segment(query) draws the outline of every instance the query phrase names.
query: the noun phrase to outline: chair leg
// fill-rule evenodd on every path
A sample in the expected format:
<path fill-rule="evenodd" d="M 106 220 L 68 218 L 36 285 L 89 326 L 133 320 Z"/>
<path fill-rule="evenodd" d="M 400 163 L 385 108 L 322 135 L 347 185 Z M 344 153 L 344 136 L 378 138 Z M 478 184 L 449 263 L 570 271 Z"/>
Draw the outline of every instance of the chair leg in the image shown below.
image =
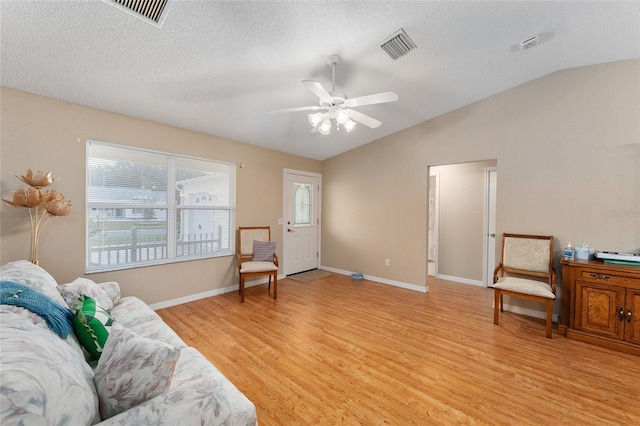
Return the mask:
<path fill-rule="evenodd" d="M 496 289 L 494 291 L 494 324 L 498 325 L 499 323 L 499 309 L 501 302 L 501 297 L 500 290 Z"/>
<path fill-rule="evenodd" d="M 240 290 L 239 288 L 241 299 L 241 303 L 244 303 L 244 289 L 245 285 L 244 281 L 244 277 L 241 273 L 240 276 L 240 285 L 239 283 Z"/>
<path fill-rule="evenodd" d="M 553 306 L 554 300 L 550 298 L 547 302 L 547 306 L 546 325 L 546 337 L 551 339 L 552 337 L 552 330 L 553 320 L 552 322 Z"/>
<path fill-rule="evenodd" d="M 271 288 L 271 275 L 269 275 L 268 288 L 269 291 Z"/>
<path fill-rule="evenodd" d="M 274 275 L 274 280 L 273 295 L 273 299 L 276 300 L 277 298 L 277 270 L 276 273 Z"/>

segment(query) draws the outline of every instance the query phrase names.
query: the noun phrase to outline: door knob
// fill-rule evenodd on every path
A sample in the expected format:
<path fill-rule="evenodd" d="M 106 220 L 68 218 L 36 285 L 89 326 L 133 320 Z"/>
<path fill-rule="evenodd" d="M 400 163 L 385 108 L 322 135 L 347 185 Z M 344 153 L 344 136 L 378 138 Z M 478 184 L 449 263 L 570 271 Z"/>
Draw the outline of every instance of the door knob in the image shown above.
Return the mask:
<path fill-rule="evenodd" d="M 495 238 L 496 234 L 495 233 L 491 233 L 490 236 Z"/>
<path fill-rule="evenodd" d="M 289 232 L 295 232 L 295 231 L 289 228 L 286 230 Z"/>

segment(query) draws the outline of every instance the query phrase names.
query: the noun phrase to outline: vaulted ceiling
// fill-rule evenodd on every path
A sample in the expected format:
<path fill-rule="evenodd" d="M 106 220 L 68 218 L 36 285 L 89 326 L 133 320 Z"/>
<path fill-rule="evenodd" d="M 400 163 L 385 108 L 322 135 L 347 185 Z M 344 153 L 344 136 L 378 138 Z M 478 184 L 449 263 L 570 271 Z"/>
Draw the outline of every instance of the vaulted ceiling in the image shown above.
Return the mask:
<path fill-rule="evenodd" d="M 640 57 L 640 1 L 499 1 L 169 1 L 161 28 L 147 23 L 101 0 L 52 1 L 0 1 L 1 64 L 0 82 L 3 86 L 320 160 L 325 159 L 521 84 L 561 69 Z M 374 130 L 360 124 L 350 133 L 334 130 L 327 136 L 311 132 L 307 111 L 270 115 L 271 110 L 317 105 L 319 99 L 300 81 L 316 80 L 330 91 L 332 74 L 326 58 L 336 53 L 343 59 L 336 69 L 336 90 L 352 97 L 387 91 L 397 92 L 400 101 L 359 107 L 359 111 L 383 122 Z M 379 44 L 401 28 L 418 47 L 397 60 L 391 59 Z M 537 36 L 535 46 L 522 50 L 520 42 Z"/>

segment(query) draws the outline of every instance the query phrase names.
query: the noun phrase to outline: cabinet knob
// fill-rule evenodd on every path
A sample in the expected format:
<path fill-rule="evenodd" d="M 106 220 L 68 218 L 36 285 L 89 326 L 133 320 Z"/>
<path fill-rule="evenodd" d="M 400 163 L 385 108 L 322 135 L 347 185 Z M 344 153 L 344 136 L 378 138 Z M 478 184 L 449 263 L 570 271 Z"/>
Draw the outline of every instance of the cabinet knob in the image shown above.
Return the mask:
<path fill-rule="evenodd" d="M 624 320 L 624 312 L 623 308 L 619 308 L 619 320 L 622 321 Z"/>
<path fill-rule="evenodd" d="M 630 323 L 631 323 L 632 315 L 632 311 L 630 308 L 627 313 L 627 322 Z"/>
<path fill-rule="evenodd" d="M 609 279 L 610 277 L 609 275 L 593 273 L 590 273 L 590 275 L 592 278 L 601 279 Z"/>

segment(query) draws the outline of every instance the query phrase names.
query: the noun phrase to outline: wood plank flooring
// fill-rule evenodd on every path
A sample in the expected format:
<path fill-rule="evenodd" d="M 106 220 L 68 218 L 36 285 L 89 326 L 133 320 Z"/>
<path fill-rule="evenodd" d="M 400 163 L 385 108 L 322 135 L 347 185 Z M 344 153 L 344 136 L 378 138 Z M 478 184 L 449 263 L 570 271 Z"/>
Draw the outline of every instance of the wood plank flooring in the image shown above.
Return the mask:
<path fill-rule="evenodd" d="M 568 339 L 555 333 L 552 340 L 546 339 L 543 321 L 510 313 L 502 314 L 500 327 L 493 324 L 493 290 L 439 280 L 430 280 L 430 293 L 424 294 L 367 281 L 352 281 L 350 277 L 335 274 L 306 284 L 285 279 L 278 282 L 278 300 L 270 299 L 265 285 L 248 288 L 244 305 L 235 292 L 157 311 L 186 343 L 198 349 L 256 405 L 260 426 L 285 425 L 456 425 L 605 425 L 640 424 L 640 358 Z"/>

